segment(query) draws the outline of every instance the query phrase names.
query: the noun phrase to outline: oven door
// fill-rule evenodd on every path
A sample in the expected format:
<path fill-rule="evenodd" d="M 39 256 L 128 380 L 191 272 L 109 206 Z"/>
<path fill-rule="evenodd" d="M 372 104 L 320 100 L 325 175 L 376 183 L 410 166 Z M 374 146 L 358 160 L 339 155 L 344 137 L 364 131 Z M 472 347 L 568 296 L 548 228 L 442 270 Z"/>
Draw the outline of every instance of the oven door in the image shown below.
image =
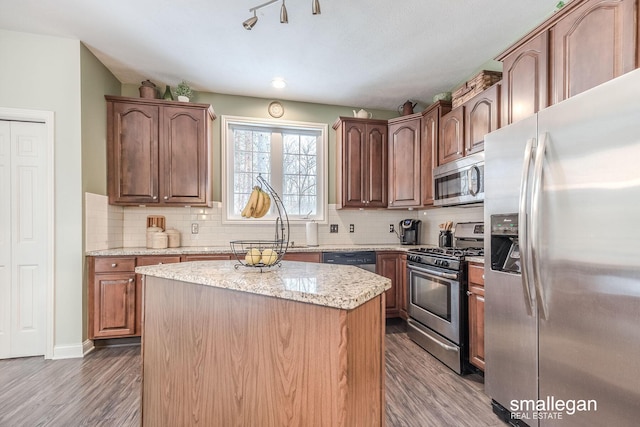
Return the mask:
<path fill-rule="evenodd" d="M 424 325 L 448 339 L 455 344 L 460 345 L 460 283 L 458 274 L 409 263 L 408 268 L 409 300 L 409 317 Z"/>

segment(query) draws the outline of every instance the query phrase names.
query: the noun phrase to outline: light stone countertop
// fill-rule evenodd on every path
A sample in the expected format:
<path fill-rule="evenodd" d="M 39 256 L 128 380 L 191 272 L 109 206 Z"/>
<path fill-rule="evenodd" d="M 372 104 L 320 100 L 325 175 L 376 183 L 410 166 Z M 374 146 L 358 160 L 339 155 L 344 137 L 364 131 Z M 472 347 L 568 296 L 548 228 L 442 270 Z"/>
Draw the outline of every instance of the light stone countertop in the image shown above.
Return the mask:
<path fill-rule="evenodd" d="M 143 247 L 128 247 L 89 251 L 85 252 L 87 256 L 120 256 L 165 255 L 215 254 L 232 253 L 231 246 L 188 246 L 175 248 L 159 249 L 150 249 Z M 411 249 L 423 247 L 435 247 L 432 245 L 424 245 L 414 246 L 395 244 L 366 245 L 339 245 L 301 246 L 289 247 L 286 253 L 313 252 L 338 252 L 342 251 L 346 252 L 355 251 L 401 251 L 405 252 Z"/>
<path fill-rule="evenodd" d="M 263 269 L 241 266 L 236 269 L 237 261 L 196 261 L 183 263 L 138 267 L 134 271 L 144 275 L 245 292 L 347 310 L 355 308 L 381 294 L 391 287 L 392 280 L 353 266 L 285 261 L 279 266 Z"/>

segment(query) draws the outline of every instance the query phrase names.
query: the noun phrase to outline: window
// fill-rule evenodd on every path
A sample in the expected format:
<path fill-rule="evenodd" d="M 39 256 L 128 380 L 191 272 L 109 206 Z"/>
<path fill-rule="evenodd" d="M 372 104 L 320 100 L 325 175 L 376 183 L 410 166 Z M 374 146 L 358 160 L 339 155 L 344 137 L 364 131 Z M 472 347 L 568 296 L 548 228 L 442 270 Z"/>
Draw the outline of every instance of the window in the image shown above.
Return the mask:
<path fill-rule="evenodd" d="M 259 184 L 256 178 L 260 175 L 271 185 L 282 200 L 290 220 L 313 219 L 324 222 L 326 214 L 326 176 L 327 124 L 322 124 L 223 116 L 222 121 L 223 159 L 223 201 L 226 222 L 241 220 L 241 212 L 248 200 L 253 187 Z M 272 221 L 277 214 L 273 207 L 262 220 Z"/>

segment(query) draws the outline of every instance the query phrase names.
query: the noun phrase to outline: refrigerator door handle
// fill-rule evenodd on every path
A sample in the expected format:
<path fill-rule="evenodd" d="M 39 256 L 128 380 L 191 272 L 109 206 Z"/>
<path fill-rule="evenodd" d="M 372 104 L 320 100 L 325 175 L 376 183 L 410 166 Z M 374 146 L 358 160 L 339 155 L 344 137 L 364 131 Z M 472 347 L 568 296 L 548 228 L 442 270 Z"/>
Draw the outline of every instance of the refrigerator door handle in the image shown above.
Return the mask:
<path fill-rule="evenodd" d="M 524 156 L 520 189 L 519 202 L 518 222 L 519 226 L 518 231 L 518 237 L 522 266 L 521 275 L 525 298 L 529 316 L 534 316 L 535 305 L 531 290 L 531 278 L 529 270 L 531 264 L 530 255 L 530 242 L 528 230 L 527 205 L 529 198 L 529 179 L 531 162 L 536 140 L 534 137 L 527 141 Z"/>
<path fill-rule="evenodd" d="M 538 258 L 539 256 L 539 242 L 541 230 L 539 226 L 543 171 L 543 167 L 546 147 L 549 137 L 548 133 L 544 133 L 539 136 L 539 142 L 536 151 L 534 161 L 534 171 L 532 187 L 531 204 L 531 221 L 529 227 L 530 237 L 531 258 L 533 269 L 533 280 L 540 309 L 540 315 L 543 320 L 548 320 L 548 309 L 541 278 L 541 272 Z"/>

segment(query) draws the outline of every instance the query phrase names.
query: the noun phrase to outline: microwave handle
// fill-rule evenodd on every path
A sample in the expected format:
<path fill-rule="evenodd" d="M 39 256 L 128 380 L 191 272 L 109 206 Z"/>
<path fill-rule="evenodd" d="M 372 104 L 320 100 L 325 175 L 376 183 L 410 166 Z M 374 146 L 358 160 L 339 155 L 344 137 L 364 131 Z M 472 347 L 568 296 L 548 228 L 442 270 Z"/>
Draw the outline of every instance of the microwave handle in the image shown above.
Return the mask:
<path fill-rule="evenodd" d="M 476 196 L 480 189 L 480 169 L 476 166 L 471 166 L 467 171 L 467 177 L 469 192 L 472 196 Z M 470 185 L 472 182 L 476 182 L 475 186 Z M 473 177 L 474 172 L 475 174 L 475 181 Z"/>

